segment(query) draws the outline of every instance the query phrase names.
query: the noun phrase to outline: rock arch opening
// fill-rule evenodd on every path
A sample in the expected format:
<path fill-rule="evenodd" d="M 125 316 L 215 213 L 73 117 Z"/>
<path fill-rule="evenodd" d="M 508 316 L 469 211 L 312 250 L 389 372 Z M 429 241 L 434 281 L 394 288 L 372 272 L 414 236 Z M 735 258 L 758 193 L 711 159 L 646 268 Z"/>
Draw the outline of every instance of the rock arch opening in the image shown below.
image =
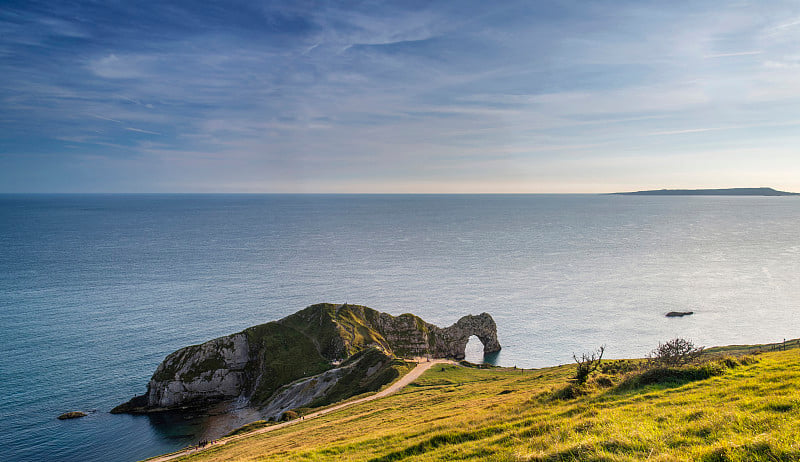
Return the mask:
<path fill-rule="evenodd" d="M 484 344 L 477 336 L 473 335 L 468 338 L 468 340 L 465 349 L 465 355 L 464 359 L 469 362 L 479 364 L 484 362 Z"/>

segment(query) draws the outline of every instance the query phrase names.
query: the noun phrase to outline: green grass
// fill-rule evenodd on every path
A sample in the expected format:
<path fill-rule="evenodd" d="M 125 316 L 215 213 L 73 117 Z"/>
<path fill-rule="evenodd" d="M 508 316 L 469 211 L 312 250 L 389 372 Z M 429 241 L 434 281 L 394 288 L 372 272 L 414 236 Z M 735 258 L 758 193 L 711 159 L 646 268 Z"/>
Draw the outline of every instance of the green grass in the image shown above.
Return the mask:
<path fill-rule="evenodd" d="M 449 366 L 432 368 L 417 381 L 391 397 L 357 405 L 268 433 L 249 437 L 188 457 L 183 460 L 314 461 L 474 460 L 505 461 L 685 461 L 800 461 L 800 349 L 758 354 L 755 360 L 721 360 L 710 365 L 656 373 L 651 378 L 641 379 L 642 373 L 626 366 L 605 368 L 607 372 L 593 376 L 576 397 L 562 400 L 555 396 L 567 385 L 575 367 L 565 366 L 534 370 L 496 368 L 484 369 Z"/>
<path fill-rule="evenodd" d="M 367 307 L 355 305 L 316 304 L 279 321 L 283 325 L 290 326 L 318 342 L 320 352 L 328 359 L 343 359 L 368 346 L 376 346 L 398 357 L 407 357 L 419 354 L 417 342 L 422 339 L 421 335 L 428 335 L 428 346 L 434 345 L 435 337 L 423 320 L 412 314 L 404 314 L 394 317 L 390 323 L 389 332 L 384 332 L 381 326 L 386 327 L 385 319 L 387 315 Z M 392 342 L 387 341 L 387 335 L 391 335 Z M 379 319 L 384 316 L 384 323 Z"/>
<path fill-rule="evenodd" d="M 276 390 L 282 386 L 300 378 L 321 373 L 333 366 L 320 354 L 313 341 L 302 333 L 292 328 L 275 323 L 262 324 L 245 330 L 251 350 L 260 353 L 260 357 L 249 363 L 245 372 L 253 377 L 260 375 L 262 379 L 257 382 L 257 387 L 253 392 L 251 399 L 255 404 L 266 403 Z"/>
<path fill-rule="evenodd" d="M 366 368 L 382 361 L 384 357 L 378 357 L 371 345 L 390 351 L 388 344 L 381 334 L 367 325 L 365 318 L 379 316 L 378 312 L 365 307 L 350 305 L 319 304 L 307 308 L 276 322 L 272 322 L 252 327 L 245 330 L 251 351 L 260 355 L 248 364 L 245 371 L 249 377 L 261 377 L 252 393 L 251 401 L 257 405 L 265 403 L 283 386 L 301 378 L 318 374 L 332 368 L 331 360 L 339 359 L 366 356 L 367 361 L 363 361 L 337 385 L 328 398 L 312 404 L 314 406 L 323 405 L 355 395 L 376 390 L 386 383 L 393 380 L 407 369 L 402 361 L 384 362 L 376 374 L 369 377 L 359 376 L 357 372 L 365 372 Z M 214 358 L 196 368 L 200 370 L 213 370 L 219 367 L 215 362 L 218 358 Z M 186 348 L 186 353 L 199 346 Z"/>
<path fill-rule="evenodd" d="M 351 305 L 316 304 L 278 321 L 281 325 L 289 327 L 301 333 L 316 344 L 321 355 L 330 360 L 335 359 L 344 359 L 370 345 L 379 345 L 385 349 L 389 349 L 388 343 L 378 331 L 369 327 L 366 321 L 380 314 L 376 311 L 362 306 Z"/>

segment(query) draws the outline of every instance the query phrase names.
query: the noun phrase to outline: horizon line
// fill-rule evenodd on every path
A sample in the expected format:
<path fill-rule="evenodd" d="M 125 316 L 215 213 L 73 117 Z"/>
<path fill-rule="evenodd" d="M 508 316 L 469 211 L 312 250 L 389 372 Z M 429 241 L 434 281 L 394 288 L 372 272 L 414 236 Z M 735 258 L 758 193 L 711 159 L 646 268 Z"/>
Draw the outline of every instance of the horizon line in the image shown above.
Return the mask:
<path fill-rule="evenodd" d="M 182 192 L 42 192 L 0 192 L 0 195 L 594 195 L 615 194 L 615 192 L 200 192 L 196 191 Z"/>
<path fill-rule="evenodd" d="M 769 189 L 783 193 L 798 194 L 791 191 L 764 186 L 758 187 L 710 188 L 667 188 L 604 192 L 274 192 L 250 192 L 246 191 L 210 192 L 191 191 L 179 192 L 150 191 L 144 192 L 113 192 L 109 191 L 81 192 L 46 191 L 26 192 L 0 192 L 0 196 L 23 195 L 97 195 L 195 195 L 305 195 L 309 196 L 316 195 L 353 195 L 374 196 L 425 195 L 432 196 L 437 195 L 441 196 L 450 195 L 499 195 L 511 196 L 516 195 L 520 196 L 525 195 L 621 195 L 639 192 L 676 191 L 719 191 L 740 189 Z"/>

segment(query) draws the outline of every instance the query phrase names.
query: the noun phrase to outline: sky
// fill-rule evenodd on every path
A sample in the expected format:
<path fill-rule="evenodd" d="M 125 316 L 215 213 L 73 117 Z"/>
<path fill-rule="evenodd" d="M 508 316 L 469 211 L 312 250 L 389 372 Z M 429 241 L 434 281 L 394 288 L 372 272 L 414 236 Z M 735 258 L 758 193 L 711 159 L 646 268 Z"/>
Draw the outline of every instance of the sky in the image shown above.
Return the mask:
<path fill-rule="evenodd" d="M 800 3 L 793 1 L 513 1 L 281 2 L 250 0 L 161 1 L 3 0 L 0 6 L 0 192 L 553 193 L 585 193 L 670 188 L 770 187 L 800 192 Z"/>

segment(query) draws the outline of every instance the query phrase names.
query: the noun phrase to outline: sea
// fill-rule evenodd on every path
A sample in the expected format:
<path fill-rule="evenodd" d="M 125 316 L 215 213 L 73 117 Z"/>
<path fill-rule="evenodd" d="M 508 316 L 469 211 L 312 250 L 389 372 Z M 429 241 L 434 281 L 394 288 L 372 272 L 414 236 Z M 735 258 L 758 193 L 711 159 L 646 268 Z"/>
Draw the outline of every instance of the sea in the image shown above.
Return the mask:
<path fill-rule="evenodd" d="M 680 336 L 703 346 L 775 342 L 800 336 L 800 197 L 679 197 L 592 195 L 0 195 L 0 444 L 3 461 L 135 461 L 196 443 L 207 422 L 201 417 L 111 415 L 109 409 L 146 390 L 147 381 L 163 358 L 176 349 L 278 319 L 318 302 L 359 304 L 396 315 L 409 312 L 445 327 L 467 314 L 491 313 L 497 323 L 502 352 L 491 360 L 500 365 L 532 368 L 572 363 L 573 357 L 605 345 L 606 358 L 643 357 L 661 342 Z M 56 416 L 72 409 L 90 413 L 83 419 L 59 421 Z M 482 361 L 481 344 L 470 341 L 469 359 Z M 666 318 L 668 311 L 694 311 L 690 317 Z"/>

